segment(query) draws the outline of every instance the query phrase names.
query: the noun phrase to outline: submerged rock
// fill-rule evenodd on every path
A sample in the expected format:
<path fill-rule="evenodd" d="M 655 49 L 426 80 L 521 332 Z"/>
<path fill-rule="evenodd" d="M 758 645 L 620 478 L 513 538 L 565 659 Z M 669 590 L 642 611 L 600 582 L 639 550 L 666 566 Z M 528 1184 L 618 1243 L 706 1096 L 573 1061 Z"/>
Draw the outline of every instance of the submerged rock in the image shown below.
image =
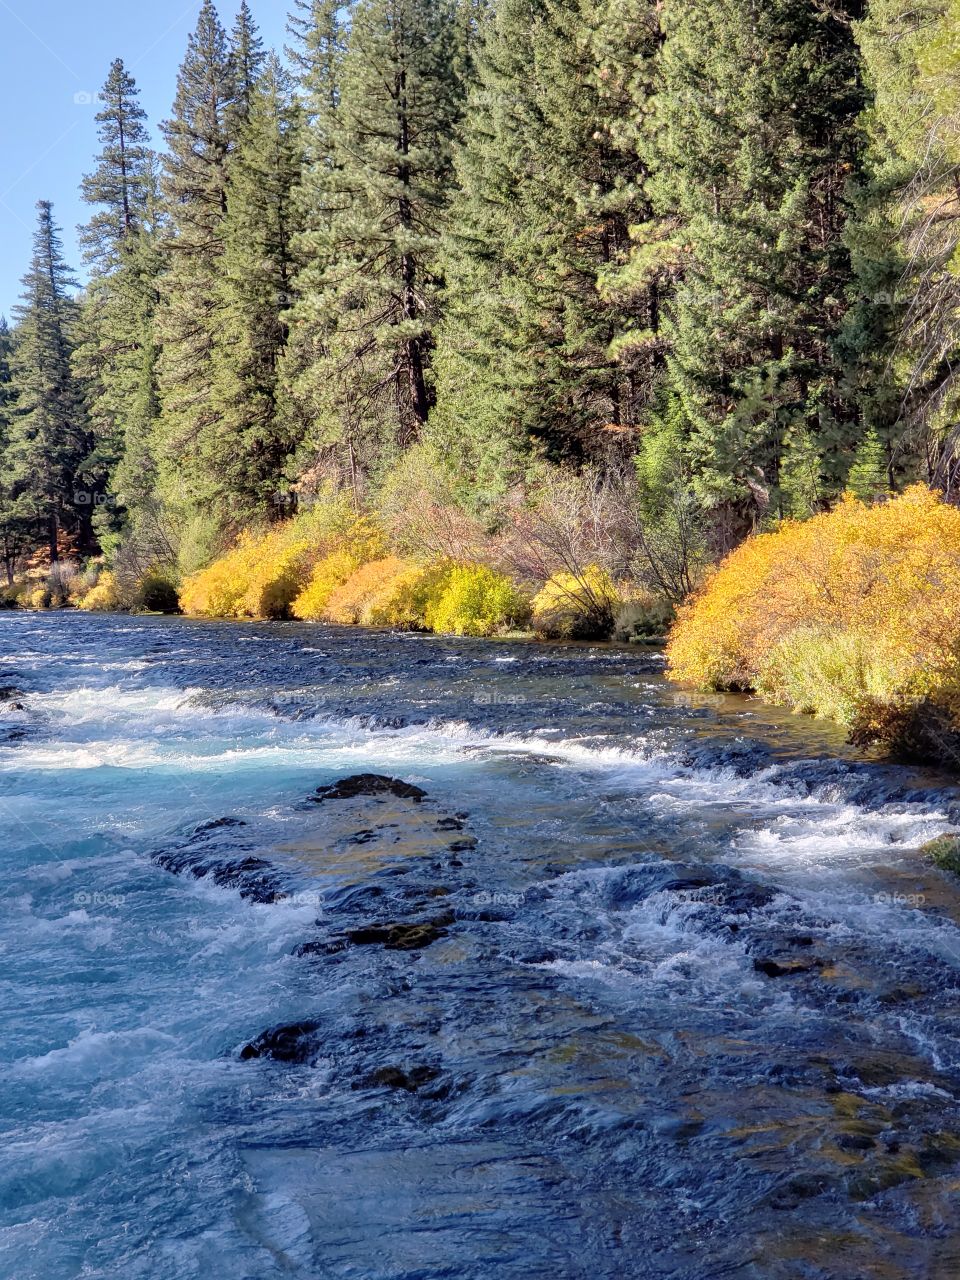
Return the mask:
<path fill-rule="evenodd" d="M 329 785 L 319 787 L 316 792 L 310 799 L 318 803 L 328 800 L 387 795 L 418 801 L 424 799 L 427 794 L 423 789 L 415 785 L 393 777 L 369 773 L 349 776 Z"/>
<path fill-rule="evenodd" d="M 413 950 L 428 946 L 440 938 L 446 936 L 447 927 L 455 921 L 453 912 L 447 912 L 431 919 L 406 923 L 388 923 L 381 925 L 374 925 L 348 930 L 345 935 L 348 942 L 354 945 L 380 944 L 389 950 Z"/>
<path fill-rule="evenodd" d="M 267 860 L 250 855 L 232 859 L 212 856 L 203 851 L 188 848 L 183 850 L 158 853 L 154 857 L 155 864 L 175 874 L 189 874 L 198 879 L 209 879 L 220 887 L 235 888 L 243 898 L 262 904 L 272 903 L 287 897 L 287 886 Z"/>
<path fill-rule="evenodd" d="M 807 959 L 788 957 L 777 958 L 771 957 L 759 957 L 754 959 L 753 966 L 756 971 L 764 974 L 769 977 L 795 976 L 816 971 L 824 967 L 825 962 L 819 958 Z"/>
<path fill-rule="evenodd" d="M 414 1093 L 423 1086 L 437 1079 L 441 1072 L 438 1068 L 426 1065 L 416 1065 L 406 1069 L 395 1066 L 386 1066 L 379 1068 L 371 1074 L 366 1083 Z"/>
<path fill-rule="evenodd" d="M 315 1021 L 302 1021 L 292 1024 L 280 1025 L 263 1032 L 240 1050 L 240 1059 L 247 1060 L 264 1057 L 288 1063 L 308 1063 L 314 1058 L 319 1047 L 316 1034 L 321 1024 Z"/>

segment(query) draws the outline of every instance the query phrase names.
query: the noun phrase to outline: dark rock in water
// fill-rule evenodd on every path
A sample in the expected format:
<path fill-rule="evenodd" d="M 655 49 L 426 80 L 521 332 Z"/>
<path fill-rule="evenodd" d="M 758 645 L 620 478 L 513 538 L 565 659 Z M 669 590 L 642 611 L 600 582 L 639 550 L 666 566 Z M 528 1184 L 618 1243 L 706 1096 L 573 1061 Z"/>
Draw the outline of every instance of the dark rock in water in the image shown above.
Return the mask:
<path fill-rule="evenodd" d="M 473 837 L 468 837 L 452 842 L 448 847 L 450 852 L 457 853 L 471 851 L 477 847 L 478 841 Z"/>
<path fill-rule="evenodd" d="M 298 958 L 307 957 L 313 955 L 320 955 L 324 956 L 336 954 L 345 950 L 349 944 L 347 938 L 340 938 L 331 940 L 319 939 L 306 942 L 298 945 L 294 950 L 293 955 Z"/>
<path fill-rule="evenodd" d="M 278 1026 L 263 1032 L 240 1051 L 240 1059 L 247 1060 L 264 1057 L 279 1061 L 293 1063 L 308 1063 L 315 1057 L 319 1047 L 316 1034 L 321 1024 L 314 1021 L 303 1021 L 296 1023 Z"/>
<path fill-rule="evenodd" d="M 436 832 L 457 831 L 463 831 L 463 824 L 461 820 L 451 817 L 444 817 L 438 821 L 434 829 Z"/>
<path fill-rule="evenodd" d="M 264 904 L 276 902 L 286 896 L 286 885 L 267 860 L 251 855 L 235 858 L 212 856 L 204 850 L 186 849 L 162 852 L 154 855 L 154 862 L 162 868 L 175 874 L 189 874 L 198 879 L 209 879 L 221 887 L 235 888 L 243 898 Z"/>
<path fill-rule="evenodd" d="M 22 691 L 13 685 L 2 685 L 0 688 L 0 702 L 10 702 L 22 696 Z"/>
<path fill-rule="evenodd" d="M 846 1151 L 867 1151 L 873 1149 L 876 1144 L 875 1139 L 867 1133 L 852 1132 L 838 1134 L 835 1139 L 835 1145 L 840 1149 Z"/>
<path fill-rule="evenodd" d="M 346 843 L 353 845 L 360 845 L 376 841 L 379 837 L 378 832 L 372 829 L 363 829 L 347 839 Z"/>
<path fill-rule="evenodd" d="M 345 936 L 349 943 L 356 945 L 380 944 L 389 950 L 413 950 L 428 946 L 446 934 L 447 928 L 456 918 L 451 911 L 430 919 L 412 923 L 389 923 L 381 925 L 374 925 L 346 931 Z"/>
<path fill-rule="evenodd" d="M 194 828 L 193 835 L 195 837 L 201 836 L 209 832 L 232 827 L 243 827 L 247 825 L 245 820 L 230 816 L 225 816 L 217 819 L 212 819 L 200 824 Z"/>
<path fill-rule="evenodd" d="M 184 847 L 174 850 L 163 850 L 153 854 L 153 862 L 173 874 L 189 874 L 198 879 L 209 879 L 220 887 L 235 888 L 243 898 L 260 903 L 272 903 L 286 896 L 288 887 L 272 863 L 256 854 L 237 850 L 233 833 L 248 826 L 243 819 L 227 816 L 200 823 L 193 831 Z M 248 835 L 246 840 L 248 848 L 252 842 Z"/>
<path fill-rule="evenodd" d="M 316 794 L 309 798 L 316 802 L 337 799 L 353 799 L 359 797 L 373 797 L 387 794 L 417 802 L 425 798 L 427 794 L 423 789 L 399 779 L 377 774 L 365 773 L 350 776 L 328 785 L 317 788 Z"/>
<path fill-rule="evenodd" d="M 753 966 L 756 971 L 770 977 L 793 976 L 807 973 L 823 968 L 825 961 L 816 958 L 809 960 L 787 957 L 779 959 L 771 957 L 761 958 L 754 958 Z"/>
<path fill-rule="evenodd" d="M 436 1079 L 441 1074 L 438 1068 L 426 1065 L 419 1065 L 406 1069 L 394 1066 L 385 1066 L 374 1071 L 367 1081 L 368 1084 L 403 1090 L 412 1093 Z"/>

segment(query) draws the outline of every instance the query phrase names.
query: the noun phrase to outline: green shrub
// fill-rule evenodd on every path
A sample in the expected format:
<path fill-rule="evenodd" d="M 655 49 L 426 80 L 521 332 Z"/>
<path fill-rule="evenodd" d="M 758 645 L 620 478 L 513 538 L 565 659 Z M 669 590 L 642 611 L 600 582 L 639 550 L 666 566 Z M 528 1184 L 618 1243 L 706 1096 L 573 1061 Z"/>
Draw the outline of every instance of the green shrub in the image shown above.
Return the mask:
<path fill-rule="evenodd" d="M 618 640 L 639 643 L 661 642 L 666 638 L 675 617 L 675 609 L 671 602 L 664 597 L 650 595 L 625 600 L 615 614 L 613 637 Z"/>
<path fill-rule="evenodd" d="M 944 833 L 921 846 L 920 852 L 928 856 L 934 864 L 941 869 L 960 874 L 960 836 L 948 833 Z"/>
<path fill-rule="evenodd" d="M 154 569 L 147 572 L 139 583 L 136 598 L 136 608 L 143 611 L 170 614 L 180 613 L 180 606 L 177 588 L 170 578 L 159 569 Z"/>

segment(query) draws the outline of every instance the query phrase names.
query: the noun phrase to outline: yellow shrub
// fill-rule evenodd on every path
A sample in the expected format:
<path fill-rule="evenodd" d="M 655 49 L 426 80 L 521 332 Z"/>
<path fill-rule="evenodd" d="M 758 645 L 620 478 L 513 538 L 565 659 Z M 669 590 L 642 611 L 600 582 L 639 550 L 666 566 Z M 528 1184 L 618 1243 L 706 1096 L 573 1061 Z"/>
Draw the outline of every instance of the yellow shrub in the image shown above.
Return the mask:
<path fill-rule="evenodd" d="M 341 585 L 332 590 L 323 611 L 324 618 L 335 623 L 358 625 L 376 625 L 373 619 L 374 612 L 379 616 L 378 602 L 385 597 L 389 599 L 398 580 L 417 569 L 416 565 L 395 556 L 389 556 L 369 562 L 359 568 Z"/>
<path fill-rule="evenodd" d="M 436 561 L 426 565 L 418 565 L 411 562 L 402 562 L 406 566 L 391 580 L 387 582 L 370 604 L 368 612 L 369 625 L 393 627 L 404 630 L 427 630 L 427 615 L 442 596 L 454 567 L 448 561 Z"/>
<path fill-rule="evenodd" d="M 530 603 L 510 579 L 482 564 L 467 563 L 451 565 L 441 587 L 429 601 L 425 613 L 425 620 L 429 629 L 440 633 L 460 635 L 486 636 L 520 625 L 530 617 Z"/>
<path fill-rule="evenodd" d="M 187 614 L 213 617 L 238 618 L 245 616 L 244 597 L 259 563 L 260 539 L 251 533 L 243 533 L 234 548 L 205 568 L 187 578 L 180 593 L 181 605 Z"/>
<path fill-rule="evenodd" d="M 293 602 L 306 586 L 311 570 L 311 548 L 308 542 L 293 535 L 294 531 L 288 527 L 282 527 L 260 539 L 257 545 L 258 562 L 250 568 L 242 601 L 243 612 L 248 617 L 263 619 L 279 619 L 289 617 Z"/>
<path fill-rule="evenodd" d="M 550 638 L 599 639 L 608 637 L 612 632 L 616 616 L 622 604 L 618 591 L 608 574 L 595 564 L 576 574 L 563 572 L 553 575 L 533 600 L 532 610 L 533 624 L 538 634 Z"/>
<path fill-rule="evenodd" d="M 775 532 L 750 539 L 727 558 L 690 603 L 681 610 L 668 647 L 670 674 L 676 679 L 710 689 L 753 688 L 774 700 L 841 720 L 861 740 L 870 736 L 892 740 L 895 727 L 931 708 L 960 724 L 960 512 L 921 485 L 895 500 L 870 507 L 849 495 L 833 510 L 802 523 L 786 522 Z"/>
<path fill-rule="evenodd" d="M 359 517 L 340 500 L 332 500 L 325 505 L 308 509 L 293 519 L 260 532 L 243 532 L 232 549 L 186 580 L 181 591 L 181 605 L 186 613 L 213 617 L 266 619 L 290 617 L 319 617 L 326 599 L 322 584 L 333 574 L 331 588 L 338 585 L 364 561 L 384 554 L 384 535 L 375 522 L 366 517 Z M 298 600 L 311 612 L 299 612 Z M 343 573 L 335 566 L 347 565 Z"/>
<path fill-rule="evenodd" d="M 350 550 L 337 550 L 326 556 L 317 563 L 307 584 L 292 602 L 290 611 L 293 617 L 304 620 L 317 621 L 323 618 L 329 600 L 334 591 L 345 583 L 359 567 L 360 562 Z"/>
<path fill-rule="evenodd" d="M 80 608 L 87 611 L 113 611 L 119 608 L 121 603 L 119 589 L 115 576 L 112 572 L 106 571 L 101 573 L 96 584 L 83 597 L 79 604 Z"/>

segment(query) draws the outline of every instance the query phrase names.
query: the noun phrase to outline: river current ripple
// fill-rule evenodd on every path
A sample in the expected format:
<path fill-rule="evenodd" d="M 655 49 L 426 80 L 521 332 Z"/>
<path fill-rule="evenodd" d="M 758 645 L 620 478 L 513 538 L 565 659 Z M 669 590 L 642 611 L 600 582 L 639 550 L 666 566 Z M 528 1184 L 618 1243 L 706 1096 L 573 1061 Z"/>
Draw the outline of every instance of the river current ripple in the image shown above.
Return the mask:
<path fill-rule="evenodd" d="M 283 1277 L 409 1280 L 553 1277 L 784 1280 L 940 1279 L 960 1275 L 960 893 L 916 852 L 923 841 L 960 825 L 960 794 L 949 778 L 872 761 L 845 747 L 837 731 L 738 699 L 683 696 L 664 682 L 659 654 L 629 649 L 460 640 L 307 626 L 16 613 L 0 616 L 1 1041 L 0 1276 L 18 1280 L 271 1280 Z M 317 789 L 362 772 L 402 779 L 426 795 L 308 799 Z"/>

